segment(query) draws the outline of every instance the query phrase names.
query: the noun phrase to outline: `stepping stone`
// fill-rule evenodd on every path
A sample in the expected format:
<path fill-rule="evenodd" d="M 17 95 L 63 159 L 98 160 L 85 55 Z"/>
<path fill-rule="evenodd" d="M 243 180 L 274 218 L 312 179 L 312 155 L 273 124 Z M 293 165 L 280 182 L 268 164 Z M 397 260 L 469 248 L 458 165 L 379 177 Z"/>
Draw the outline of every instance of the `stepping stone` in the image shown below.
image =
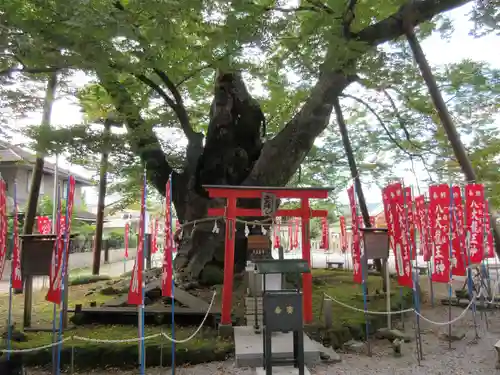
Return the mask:
<path fill-rule="evenodd" d="M 402 340 L 406 343 L 407 343 L 411 341 L 411 337 L 405 333 L 397 329 L 379 328 L 375 334 L 376 339 L 386 339 L 392 342 L 396 339 Z"/>
<path fill-rule="evenodd" d="M 317 343 L 318 350 L 319 350 L 321 362 L 322 361 L 326 363 L 337 363 L 341 362 L 341 358 L 339 354 L 331 347 L 327 347 L 321 344 L 322 343 Z"/>
<path fill-rule="evenodd" d="M 272 374 L 275 375 L 296 375 L 300 374 L 298 369 L 293 367 L 294 366 L 273 366 L 272 369 Z M 256 375 L 266 375 L 266 371 L 264 368 L 260 367 L 261 368 L 256 368 Z M 304 375 L 310 375 L 310 371 L 305 366 L 304 371 Z"/>
<path fill-rule="evenodd" d="M 366 350 L 366 346 L 365 343 L 358 341 L 354 340 L 350 340 L 347 342 L 343 344 L 345 350 L 357 353 L 362 353 Z"/>
<path fill-rule="evenodd" d="M 450 334 L 449 336 L 448 332 L 443 332 L 439 334 L 439 336 L 440 338 L 447 341 L 459 341 L 466 337 L 464 332 L 452 332 L 451 336 Z"/>

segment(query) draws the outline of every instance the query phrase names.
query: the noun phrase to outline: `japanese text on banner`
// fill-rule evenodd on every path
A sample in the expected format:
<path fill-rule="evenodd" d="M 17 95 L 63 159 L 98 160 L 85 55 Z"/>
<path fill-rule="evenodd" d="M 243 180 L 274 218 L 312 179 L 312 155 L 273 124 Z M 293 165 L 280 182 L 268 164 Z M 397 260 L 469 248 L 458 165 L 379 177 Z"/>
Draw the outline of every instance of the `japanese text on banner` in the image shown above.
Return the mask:
<path fill-rule="evenodd" d="M 22 289 L 23 285 L 22 286 L 21 263 L 21 250 L 20 246 L 19 235 L 18 208 L 16 198 L 16 194 L 14 194 L 14 207 L 13 230 L 13 244 L 11 268 L 11 281 L 13 289 Z"/>
<path fill-rule="evenodd" d="M 128 298 L 128 304 L 133 305 L 143 305 L 143 297 L 142 293 L 143 287 L 143 274 L 144 252 L 145 223 L 145 204 L 146 184 L 144 183 L 142 188 L 141 207 L 139 225 L 139 229 L 137 251 L 136 259 L 135 260 L 129 287 Z"/>
<path fill-rule="evenodd" d="M 129 244 L 130 228 L 130 224 L 128 223 L 125 224 L 124 235 L 124 236 L 125 255 L 124 255 L 127 260 L 129 253 L 128 255 Z"/>
<path fill-rule="evenodd" d="M 489 259 L 494 258 L 495 258 L 494 246 L 493 233 L 491 229 L 491 224 L 489 214 L 489 208 L 488 201 L 485 200 L 484 221 L 486 236 L 486 242 L 485 257 Z"/>
<path fill-rule="evenodd" d="M 166 188 L 165 213 L 164 246 L 164 254 L 162 276 L 162 297 L 172 297 L 172 268 L 173 246 L 173 238 L 171 216 L 171 178 L 167 181 Z"/>
<path fill-rule="evenodd" d="M 340 237 L 341 251 L 344 252 L 346 251 L 348 246 L 347 243 L 347 234 L 345 217 L 341 215 L 340 220 Z"/>
<path fill-rule="evenodd" d="M 329 229 L 328 225 L 327 218 L 321 218 L 322 230 L 322 236 L 321 241 L 320 248 L 327 250 L 329 249 Z"/>
<path fill-rule="evenodd" d="M 3 273 L 5 266 L 6 259 L 7 253 L 7 231 L 8 225 L 7 221 L 6 198 L 6 185 L 4 181 L 0 178 L 0 279 L 2 279 Z"/>
<path fill-rule="evenodd" d="M 450 213 L 451 195 L 450 186 L 446 184 L 429 186 L 429 193 L 430 197 L 429 206 L 429 211 L 434 259 L 432 273 L 432 282 L 448 283 L 450 279 Z"/>
<path fill-rule="evenodd" d="M 409 234 L 408 221 L 406 217 L 405 202 L 405 198 L 403 188 L 401 183 L 396 183 L 388 186 L 387 188 L 389 208 L 392 218 L 390 216 L 394 240 L 394 248 L 396 268 L 398 279 L 398 284 L 402 286 L 412 287 L 413 285 L 411 266 L 410 251 Z"/>
<path fill-rule="evenodd" d="M 352 237 L 352 249 L 353 271 L 353 281 L 357 283 L 363 283 L 361 260 L 361 242 L 359 230 L 358 225 L 358 218 L 356 212 L 356 203 L 354 193 L 354 186 L 350 186 L 347 190 L 348 195 L 350 204 L 352 221 L 351 225 Z"/>
<path fill-rule="evenodd" d="M 477 264 L 482 262 L 484 253 L 484 207 L 485 202 L 484 195 L 484 186 L 481 184 L 468 184 L 465 186 L 466 234 L 466 248 L 468 252 L 470 262 L 473 264 Z"/>
<path fill-rule="evenodd" d="M 54 246 L 52 258 L 52 264 L 49 277 L 49 289 L 46 296 L 46 300 L 60 305 L 62 298 L 62 285 L 63 279 L 67 271 L 69 251 L 70 237 L 73 207 L 74 203 L 75 185 L 75 180 L 73 176 L 69 176 L 69 190 L 67 198 L 66 211 L 66 217 L 60 216 L 60 225 L 56 240 L 57 245 Z"/>
<path fill-rule="evenodd" d="M 411 187 L 405 187 L 405 197 L 404 195 L 405 209 L 406 225 L 409 231 L 409 239 L 411 247 L 409 251 L 410 251 L 410 255 L 412 260 L 416 260 L 416 247 L 415 226 L 415 222 L 413 204 L 413 200 L 412 191 Z"/>
<path fill-rule="evenodd" d="M 428 214 L 424 195 L 421 195 L 415 198 L 416 218 L 416 223 L 420 238 L 420 255 L 423 255 L 424 261 L 428 262 L 431 258 L 432 250 L 429 242 L 428 233 L 429 229 L 428 224 Z"/>
<path fill-rule="evenodd" d="M 275 249 L 279 249 L 281 245 L 281 231 L 280 222 L 278 219 L 274 228 L 274 247 Z"/>
<path fill-rule="evenodd" d="M 461 276 L 466 276 L 466 261 L 465 242 L 464 221 L 464 217 L 461 192 L 459 186 L 453 186 L 452 189 L 453 198 L 452 211 L 452 256 L 451 261 L 452 271 L 452 275 Z"/>

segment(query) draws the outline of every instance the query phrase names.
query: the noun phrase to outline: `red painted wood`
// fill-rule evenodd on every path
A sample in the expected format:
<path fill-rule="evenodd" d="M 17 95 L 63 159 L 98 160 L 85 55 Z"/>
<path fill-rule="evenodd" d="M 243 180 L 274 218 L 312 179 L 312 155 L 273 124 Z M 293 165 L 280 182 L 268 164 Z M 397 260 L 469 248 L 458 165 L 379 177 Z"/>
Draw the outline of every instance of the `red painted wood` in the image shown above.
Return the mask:
<path fill-rule="evenodd" d="M 261 209 L 254 209 L 236 208 L 236 217 L 258 217 L 262 216 Z M 274 216 L 289 217 L 302 217 L 302 208 L 297 209 L 289 209 L 277 210 L 276 215 Z M 208 208 L 208 216 L 225 216 L 225 208 Z M 329 211 L 325 210 L 311 210 L 311 217 L 327 217 Z"/>
<path fill-rule="evenodd" d="M 222 295 L 221 325 L 231 325 L 232 323 L 231 319 L 233 286 L 234 268 L 235 233 L 235 224 L 236 198 L 229 198 L 227 201 L 227 214 L 226 218 L 225 241 L 224 270 L 224 281 Z"/>
<path fill-rule="evenodd" d="M 310 241 L 310 208 L 308 199 L 301 199 L 301 209 L 302 213 L 301 228 L 301 237 L 302 259 L 307 261 L 311 268 Z M 308 324 L 313 322 L 312 299 L 312 273 L 307 273 L 302 275 L 303 281 L 303 313 L 304 323 Z"/>
<path fill-rule="evenodd" d="M 269 188 L 248 187 L 248 189 L 241 187 L 236 189 L 228 187 L 205 187 L 209 194 L 210 198 L 225 198 L 229 197 L 246 198 L 261 198 L 262 193 L 271 193 L 275 194 L 277 198 L 298 198 L 305 199 L 309 198 L 316 199 L 327 199 L 330 189 L 321 188 L 299 189 Z"/>

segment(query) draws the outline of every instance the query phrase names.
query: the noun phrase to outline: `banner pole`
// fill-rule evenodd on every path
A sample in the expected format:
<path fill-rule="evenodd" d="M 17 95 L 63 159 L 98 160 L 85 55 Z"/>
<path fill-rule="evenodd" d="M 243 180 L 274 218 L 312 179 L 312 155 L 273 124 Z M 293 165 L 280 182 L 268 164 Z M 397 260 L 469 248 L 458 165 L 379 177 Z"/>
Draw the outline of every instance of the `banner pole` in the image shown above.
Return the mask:
<path fill-rule="evenodd" d="M 175 288 L 174 273 L 173 260 L 172 258 L 171 267 L 171 276 L 172 274 L 171 283 L 171 297 L 171 330 L 172 340 L 176 340 L 175 339 Z M 170 225 L 170 236 L 169 236 L 171 244 L 170 245 L 172 249 L 174 245 L 173 239 L 172 222 L 172 206 L 171 202 L 173 181 L 172 180 L 172 175 L 170 175 L 170 197 L 169 202 L 166 203 L 169 205 Z M 174 341 L 171 341 L 171 363 L 172 375 L 175 375 L 176 371 L 176 359 L 175 354 L 176 346 Z M 171 255 L 173 259 L 173 251 Z"/>
<path fill-rule="evenodd" d="M 52 226 L 55 237 L 55 242 L 54 246 L 55 256 L 53 257 L 54 263 L 54 269 L 57 270 L 58 257 L 57 255 L 59 252 L 59 237 L 61 214 L 60 189 L 59 183 L 55 188 L 55 200 L 53 204 L 54 207 L 52 220 L 53 220 Z M 57 327 L 56 323 L 57 319 L 57 306 L 54 302 L 53 307 L 53 313 L 52 342 L 55 344 L 57 340 Z M 52 356 L 53 374 L 55 375 L 57 372 L 57 347 L 54 345 L 52 348 Z M 49 275 L 49 288 L 52 281 Z"/>
<path fill-rule="evenodd" d="M 12 264 L 13 256 L 13 252 L 12 250 L 11 261 L 11 273 L 9 281 L 9 297 L 7 331 L 7 350 L 11 350 L 12 328 L 12 307 L 13 289 L 12 285 L 13 277 L 15 271 Z M 14 181 L 13 195 L 14 207 L 14 213 L 15 217 L 13 219 L 13 223 L 15 227 L 17 224 L 17 178 Z M 12 249 L 14 249 L 16 238 L 16 232 L 17 232 L 16 228 L 13 228 L 12 241 Z M 7 359 L 10 360 L 10 351 L 7 354 Z"/>
<path fill-rule="evenodd" d="M 140 329 L 141 339 L 140 343 L 141 363 L 141 375 L 145 375 L 145 364 L 146 360 L 145 343 L 144 336 L 145 338 L 144 310 L 145 292 L 145 288 L 144 255 L 144 250 L 140 260 L 142 266 L 141 270 L 142 274 L 141 286 L 142 290 L 142 298 L 139 310 L 140 324 Z M 146 209 L 147 183 L 146 170 L 145 168 L 144 173 L 143 187 L 144 193 L 142 199 L 142 207 L 141 209 L 143 213 L 141 213 L 144 217 L 142 222 L 143 232 L 142 230 L 143 238 L 141 239 L 143 242 L 143 250 L 146 243 L 146 229 L 145 227 L 146 215 L 145 211 Z M 151 249 L 148 250 L 151 251 Z"/>
<path fill-rule="evenodd" d="M 65 278 L 66 274 L 65 270 L 66 264 L 67 250 L 69 250 L 70 232 L 70 217 L 71 213 L 69 212 L 72 207 L 70 208 L 69 202 L 70 200 L 70 196 L 71 176 L 69 176 L 68 181 L 67 187 L 66 202 L 66 213 L 64 239 L 63 247 L 62 252 L 61 275 L 61 301 L 59 317 L 59 322 L 58 341 L 60 342 L 62 338 L 64 322 L 64 311 L 65 307 L 64 304 L 65 296 L 67 285 L 65 285 Z M 61 374 L 60 373 L 60 360 L 61 358 L 62 342 L 57 345 L 58 350 L 57 355 L 57 375 Z"/>
<path fill-rule="evenodd" d="M 418 275 L 418 260 L 416 252 L 415 254 L 415 269 L 412 268 L 411 273 L 412 273 L 413 285 L 412 289 L 413 295 L 415 314 L 415 332 L 416 348 L 418 365 L 420 366 L 423 355 L 421 344 L 419 311 L 420 313 L 419 302 L 419 298 L 418 294 L 419 290 Z M 406 189 L 403 181 L 402 183 L 403 191 L 403 204 L 405 211 L 405 225 L 407 230 L 405 230 L 406 239 L 409 245 L 410 255 L 410 266 L 413 255 L 413 251 L 417 250 L 413 248 L 413 243 L 411 233 L 413 229 L 409 220 L 409 215 L 410 209 L 413 209 L 409 207 L 412 190 L 410 186 L 410 193 L 408 198 L 406 195 Z M 413 218 L 413 212 L 412 215 Z"/>

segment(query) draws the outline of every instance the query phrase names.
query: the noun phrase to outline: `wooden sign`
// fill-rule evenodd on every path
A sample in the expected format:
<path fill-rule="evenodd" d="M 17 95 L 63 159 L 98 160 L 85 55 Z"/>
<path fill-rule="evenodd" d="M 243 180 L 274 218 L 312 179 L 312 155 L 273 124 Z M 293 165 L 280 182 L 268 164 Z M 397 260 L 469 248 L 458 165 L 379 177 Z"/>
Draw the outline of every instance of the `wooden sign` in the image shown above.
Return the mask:
<path fill-rule="evenodd" d="M 275 213 L 277 208 L 276 195 L 272 193 L 264 192 L 263 192 L 261 196 L 261 208 L 262 216 L 273 216 Z"/>

